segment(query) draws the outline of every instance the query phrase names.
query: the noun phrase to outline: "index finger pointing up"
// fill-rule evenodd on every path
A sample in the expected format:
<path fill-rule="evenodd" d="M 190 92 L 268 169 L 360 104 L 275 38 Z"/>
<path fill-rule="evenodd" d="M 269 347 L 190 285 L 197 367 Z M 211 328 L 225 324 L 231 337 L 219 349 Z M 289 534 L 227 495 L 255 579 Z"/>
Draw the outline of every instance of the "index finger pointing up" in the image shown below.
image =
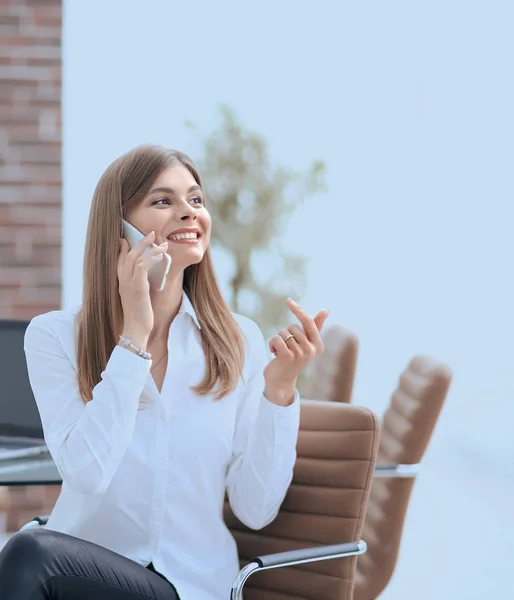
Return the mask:
<path fill-rule="evenodd" d="M 304 329 L 306 335 L 309 340 L 313 343 L 317 340 L 319 336 L 319 332 L 315 322 L 297 303 L 288 297 L 287 304 L 292 313 L 296 316 L 302 325 Z"/>

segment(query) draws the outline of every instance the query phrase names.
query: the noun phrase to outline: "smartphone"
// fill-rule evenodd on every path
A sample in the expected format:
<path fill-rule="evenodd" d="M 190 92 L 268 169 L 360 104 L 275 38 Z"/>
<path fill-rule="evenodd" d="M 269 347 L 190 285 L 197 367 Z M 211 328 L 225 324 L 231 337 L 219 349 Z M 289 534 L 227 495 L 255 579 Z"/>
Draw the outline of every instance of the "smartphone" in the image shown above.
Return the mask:
<path fill-rule="evenodd" d="M 169 254 L 165 253 L 163 255 L 163 260 L 157 263 L 149 269 L 148 274 L 149 283 L 151 288 L 156 291 L 163 291 L 171 265 L 171 258 Z M 141 240 L 146 236 L 127 221 L 123 220 L 123 236 L 128 242 L 131 249 Z M 145 252 L 149 251 L 151 247 L 156 247 L 154 242 Z"/>

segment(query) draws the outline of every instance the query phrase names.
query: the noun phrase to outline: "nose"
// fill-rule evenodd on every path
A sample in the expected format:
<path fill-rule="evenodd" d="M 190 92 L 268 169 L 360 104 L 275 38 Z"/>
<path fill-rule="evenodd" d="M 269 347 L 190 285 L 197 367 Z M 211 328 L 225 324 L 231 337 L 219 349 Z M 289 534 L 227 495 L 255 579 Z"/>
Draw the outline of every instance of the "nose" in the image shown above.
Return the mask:
<path fill-rule="evenodd" d="M 181 221 L 193 221 L 197 219 L 197 216 L 195 210 L 191 205 L 188 204 L 182 208 L 179 212 L 178 216 Z"/>

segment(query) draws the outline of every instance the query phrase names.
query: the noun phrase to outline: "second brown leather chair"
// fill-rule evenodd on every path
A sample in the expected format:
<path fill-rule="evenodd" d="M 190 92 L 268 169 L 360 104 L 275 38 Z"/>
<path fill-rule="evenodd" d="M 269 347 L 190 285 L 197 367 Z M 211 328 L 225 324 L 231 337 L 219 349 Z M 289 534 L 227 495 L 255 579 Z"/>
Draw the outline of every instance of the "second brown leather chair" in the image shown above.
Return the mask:
<path fill-rule="evenodd" d="M 382 420 L 382 430 L 377 467 L 372 485 L 368 509 L 363 528 L 363 539 L 368 543 L 368 552 L 358 558 L 354 599 L 359 600 L 375 600 L 386 587 L 394 571 L 399 551 L 404 522 L 417 468 L 425 452 L 446 397 L 453 376 L 449 367 L 426 356 L 415 356 L 401 375 L 398 386 L 393 394 L 391 402 Z"/>

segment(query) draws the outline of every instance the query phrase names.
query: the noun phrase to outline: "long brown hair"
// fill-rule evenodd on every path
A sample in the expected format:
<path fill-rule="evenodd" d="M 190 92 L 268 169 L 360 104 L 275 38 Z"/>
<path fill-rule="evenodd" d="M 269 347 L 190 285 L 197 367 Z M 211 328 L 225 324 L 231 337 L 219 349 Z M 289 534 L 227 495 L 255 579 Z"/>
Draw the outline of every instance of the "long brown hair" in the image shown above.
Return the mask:
<path fill-rule="evenodd" d="M 119 252 L 119 239 L 122 235 L 122 221 L 128 210 L 142 200 L 159 174 L 167 167 L 179 163 L 188 169 L 199 186 L 203 189 L 200 176 L 192 160 L 183 153 L 152 145 L 144 145 L 136 148 L 117 159 L 108 167 L 96 186 L 90 211 L 84 260 L 83 302 L 78 317 L 79 321 L 77 357 L 79 391 L 84 402 L 91 401 L 93 388 L 99 381 L 123 327 L 123 312 L 118 288 L 117 263 Z M 243 370 L 244 346 L 242 334 L 221 294 L 214 271 L 210 250 L 208 248 L 201 261 L 185 269 L 183 287 L 197 314 L 201 328 L 202 343 L 206 361 L 205 379 L 191 389 L 202 396 L 213 392 L 216 399 L 220 399 L 234 389 Z"/>

